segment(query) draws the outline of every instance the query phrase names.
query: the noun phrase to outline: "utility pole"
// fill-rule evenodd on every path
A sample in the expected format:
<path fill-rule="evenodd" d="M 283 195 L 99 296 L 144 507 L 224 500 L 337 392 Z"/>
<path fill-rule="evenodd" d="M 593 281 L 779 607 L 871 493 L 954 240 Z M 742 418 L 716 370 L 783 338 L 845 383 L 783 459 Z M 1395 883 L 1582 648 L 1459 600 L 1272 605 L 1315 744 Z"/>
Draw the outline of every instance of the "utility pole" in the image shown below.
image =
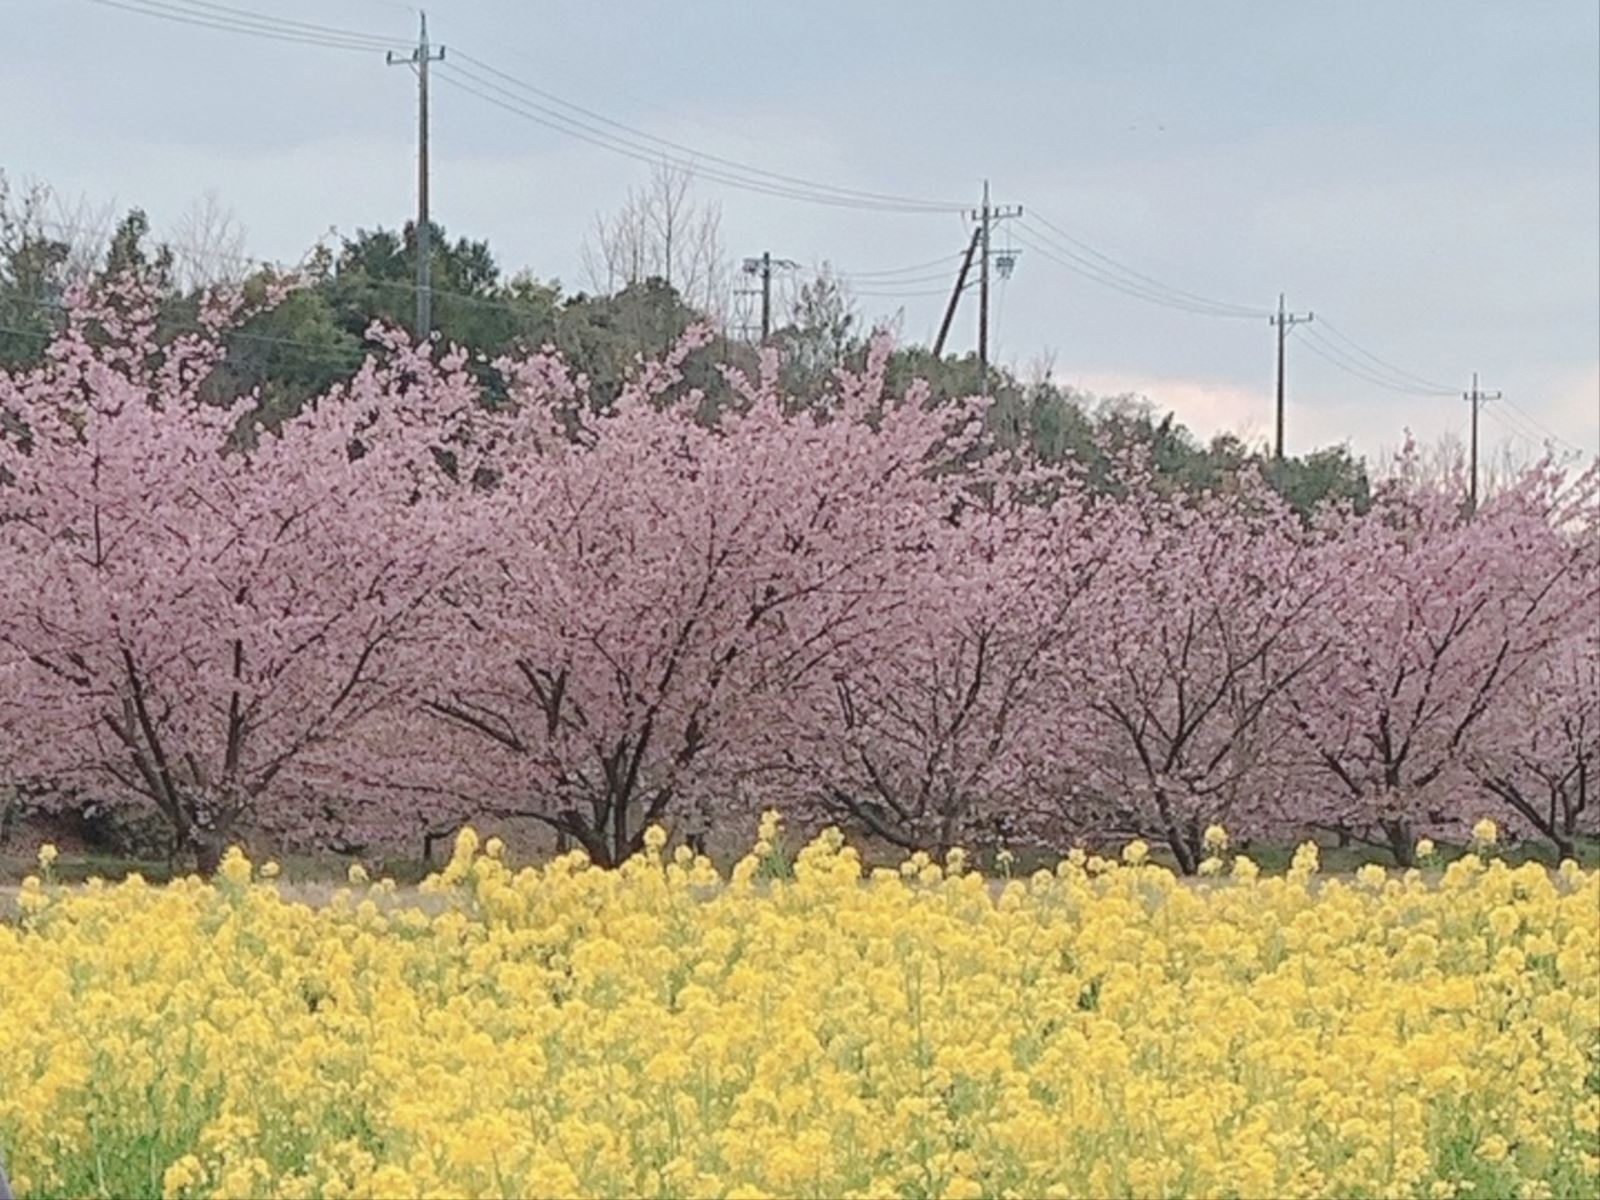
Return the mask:
<path fill-rule="evenodd" d="M 1023 209 L 1019 206 L 997 206 L 991 205 L 989 183 L 986 179 L 983 186 L 983 199 L 981 207 L 969 213 L 978 223 L 980 255 L 978 349 L 981 393 L 988 396 L 988 345 L 991 233 L 992 224 L 1000 220 L 1021 216 Z"/>
<path fill-rule="evenodd" d="M 417 265 L 415 336 L 419 343 L 427 340 L 431 333 L 431 227 L 429 209 L 429 62 L 444 60 L 446 47 L 429 48 L 425 11 L 419 13 L 420 23 L 418 47 L 408 55 L 400 56 L 391 51 L 385 56 L 389 65 L 405 64 L 415 67 L 419 86 L 418 179 L 415 242 Z"/>
<path fill-rule="evenodd" d="M 1293 325 L 1314 320 L 1314 313 L 1297 314 L 1286 312 L 1284 293 L 1279 294 L 1277 314 L 1269 317 L 1269 323 L 1277 327 L 1277 363 L 1274 458 L 1281 461 L 1284 456 L 1285 364 L 1285 345 L 1288 332 Z"/>
<path fill-rule="evenodd" d="M 761 343 L 765 344 L 771 333 L 771 287 L 774 270 L 788 271 L 797 268 L 799 264 L 793 260 L 773 259 L 769 251 L 764 251 L 759 258 L 752 257 L 744 259 L 743 268 L 745 274 L 756 275 L 760 278 L 761 311 L 760 328 Z"/>
<path fill-rule="evenodd" d="M 937 336 L 932 349 L 932 355 L 935 360 L 940 358 L 962 293 L 966 288 L 972 262 L 978 246 L 981 234 L 981 226 L 974 230 L 965 254 Z"/>
<path fill-rule="evenodd" d="M 1470 457 L 1469 512 L 1474 514 L 1478 506 L 1479 492 L 1479 409 L 1483 402 L 1501 399 L 1503 394 L 1499 391 L 1488 393 L 1480 391 L 1478 373 L 1473 371 L 1471 390 L 1462 395 L 1471 405 Z"/>
<path fill-rule="evenodd" d="M 761 340 L 764 345 L 770 336 L 771 324 L 771 258 L 770 251 L 763 251 L 761 270 L 762 289 L 761 294 Z"/>

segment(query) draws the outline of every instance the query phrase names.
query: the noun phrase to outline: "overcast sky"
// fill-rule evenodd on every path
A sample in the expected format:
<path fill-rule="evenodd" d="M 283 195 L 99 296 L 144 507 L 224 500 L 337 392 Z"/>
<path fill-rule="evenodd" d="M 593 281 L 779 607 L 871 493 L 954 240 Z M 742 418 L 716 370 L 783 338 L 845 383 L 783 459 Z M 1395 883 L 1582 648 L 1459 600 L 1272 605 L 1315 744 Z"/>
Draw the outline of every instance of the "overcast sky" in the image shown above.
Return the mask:
<path fill-rule="evenodd" d="M 1102 393 L 1140 390 L 1203 435 L 1224 427 L 1257 439 L 1270 433 L 1275 335 L 1263 316 L 1213 317 L 1146 302 L 1050 261 L 1070 248 L 1050 227 L 1165 285 L 1248 309 L 1270 309 L 1281 289 L 1324 340 L 1341 335 L 1411 376 L 1463 389 L 1473 369 L 1508 402 L 1486 406 L 1484 439 L 1527 457 L 1548 434 L 1594 455 L 1600 448 L 1600 7 L 1592 0 L 1391 0 L 1330 4 L 1009 2 L 458 0 L 438 0 L 428 10 L 434 40 L 617 121 L 731 160 L 826 184 L 938 201 L 973 202 L 986 175 L 998 202 L 1024 205 L 1025 220 L 996 235 L 1023 248 L 1014 277 L 996 296 L 998 358 L 1022 368 L 1048 354 L 1058 379 Z M 414 211 L 415 81 L 373 53 L 285 43 L 169 22 L 82 0 L 9 0 L 0 125 L 0 168 L 93 200 L 144 205 L 160 230 L 209 190 L 238 215 L 254 255 L 292 262 L 327 229 L 398 225 Z M 433 216 L 451 232 L 489 239 L 503 266 L 584 286 L 579 249 L 594 212 L 613 208 L 649 173 L 645 165 L 522 119 L 442 81 L 434 85 Z M 969 228 L 959 212 L 889 213 L 817 205 L 700 182 L 699 194 L 721 204 L 726 248 L 875 273 L 957 253 Z M 1300 327 L 1289 343 L 1288 449 L 1345 441 L 1370 456 L 1394 449 L 1408 427 L 1423 442 L 1465 432 L 1469 406 L 1458 396 L 1394 392 L 1335 368 Z M 232 7 L 412 41 L 415 11 L 388 0 L 225 0 Z M 929 338 L 945 301 L 938 295 L 862 299 L 868 316 L 903 308 L 906 335 Z M 974 343 L 975 304 L 960 313 L 953 349 Z M 922 293 L 944 285 L 910 271 L 893 290 Z M 1377 377 L 1399 382 L 1388 369 L 1356 356 Z"/>

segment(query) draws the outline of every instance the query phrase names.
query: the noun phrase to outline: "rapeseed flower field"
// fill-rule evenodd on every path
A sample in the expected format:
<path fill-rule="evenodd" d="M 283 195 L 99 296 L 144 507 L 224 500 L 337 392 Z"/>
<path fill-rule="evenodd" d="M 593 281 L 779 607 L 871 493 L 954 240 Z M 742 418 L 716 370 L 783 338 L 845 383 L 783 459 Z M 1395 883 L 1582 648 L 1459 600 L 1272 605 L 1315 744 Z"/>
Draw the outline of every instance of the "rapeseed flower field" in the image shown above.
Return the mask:
<path fill-rule="evenodd" d="M 1314 847 L 1303 847 L 1286 877 L 1263 877 L 1211 830 L 1206 880 L 1184 884 L 1134 844 L 1115 862 L 1075 852 L 1054 870 L 1003 883 L 918 854 L 897 870 L 869 870 L 833 830 L 787 860 L 772 816 L 755 851 L 725 876 L 652 830 L 647 853 L 614 872 L 592 869 L 577 854 L 514 870 L 499 844 L 463 831 L 450 864 L 413 899 L 359 873 L 326 905 L 293 902 L 274 874 L 231 852 L 217 880 L 54 887 L 47 862 L 20 894 L 20 919 L 0 930 L 0 1146 L 19 1196 L 948 1196 L 1591 1196 L 1600 1192 L 1600 873 L 1502 864 L 1487 846 L 1441 870 L 1320 877 Z"/>

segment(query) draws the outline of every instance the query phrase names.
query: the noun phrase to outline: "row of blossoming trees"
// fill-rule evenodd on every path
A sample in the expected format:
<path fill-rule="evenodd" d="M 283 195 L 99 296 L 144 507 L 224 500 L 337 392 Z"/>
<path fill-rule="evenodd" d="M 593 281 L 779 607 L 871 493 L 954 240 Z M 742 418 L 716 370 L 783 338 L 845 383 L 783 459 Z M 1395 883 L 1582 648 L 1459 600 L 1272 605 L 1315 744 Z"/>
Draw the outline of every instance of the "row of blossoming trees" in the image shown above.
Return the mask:
<path fill-rule="evenodd" d="M 804 406 L 776 392 L 776 373 L 733 380 L 740 404 L 711 421 L 671 355 L 651 365 L 602 413 L 560 361 L 540 355 L 495 363 L 495 395 L 482 392 L 485 365 L 378 330 L 365 369 L 272 432 L 252 426 L 250 398 L 224 408 L 201 398 L 240 302 L 213 302 L 204 333 L 159 340 L 152 299 L 132 283 L 78 304 L 40 367 L 0 376 L 0 774 L 56 799 L 149 806 L 204 866 L 244 831 L 267 828 L 313 844 L 410 840 L 462 818 L 532 817 L 609 864 L 636 850 L 649 823 L 702 832 L 774 801 L 910 848 L 1145 834 L 1194 870 L 1208 824 L 1263 838 L 1325 830 L 1378 843 L 1406 862 L 1419 832 L 1448 832 L 1493 806 L 1567 852 L 1600 812 L 1600 525 L 1595 478 L 1535 468 L 1468 519 L 1455 489 L 1399 476 L 1365 513 L 1333 508 L 1303 522 L 1252 480 L 1206 497 L 1167 494 L 1132 460 L 1109 491 L 989 446 L 980 405 L 931 406 L 921 392 L 886 395 L 880 357 Z"/>

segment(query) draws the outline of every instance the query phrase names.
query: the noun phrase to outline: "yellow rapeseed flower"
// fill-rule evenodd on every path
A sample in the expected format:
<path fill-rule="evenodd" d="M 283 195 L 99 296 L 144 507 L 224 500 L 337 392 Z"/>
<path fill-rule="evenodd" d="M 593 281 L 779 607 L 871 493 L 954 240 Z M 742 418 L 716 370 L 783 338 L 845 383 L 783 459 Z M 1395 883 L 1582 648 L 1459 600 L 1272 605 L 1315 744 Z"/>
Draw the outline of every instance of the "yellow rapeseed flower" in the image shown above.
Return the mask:
<path fill-rule="evenodd" d="M 61 888 L 31 876 L 0 923 L 0 978 L 28 981 L 0 997 L 0 1135 L 13 1181 L 25 1194 L 326 1197 L 451 1196 L 1105 1196 L 1156 1195 L 1527 1197 L 1600 1194 L 1600 1099 L 1592 1084 L 1600 1021 L 1600 873 L 1569 863 L 1556 872 L 1470 857 L 1439 875 L 1380 871 L 1316 878 L 1316 855 L 1303 848 L 1287 877 L 1263 877 L 1249 857 L 1208 853 L 1206 884 L 1191 887 L 1135 851 L 1128 870 L 1079 852 L 1023 880 L 993 881 L 922 852 L 871 872 L 835 829 L 799 850 L 791 876 L 757 879 L 760 859 L 747 854 L 725 880 L 703 857 L 653 848 L 618 871 L 596 869 L 579 853 L 520 869 L 467 835 L 425 889 L 350 893 L 313 906 L 249 881 L 249 862 L 230 850 L 221 879 Z"/>
<path fill-rule="evenodd" d="M 250 882 L 252 870 L 249 860 L 238 846 L 229 846 L 223 856 L 217 871 L 219 877 L 231 884 L 242 885 Z"/>

